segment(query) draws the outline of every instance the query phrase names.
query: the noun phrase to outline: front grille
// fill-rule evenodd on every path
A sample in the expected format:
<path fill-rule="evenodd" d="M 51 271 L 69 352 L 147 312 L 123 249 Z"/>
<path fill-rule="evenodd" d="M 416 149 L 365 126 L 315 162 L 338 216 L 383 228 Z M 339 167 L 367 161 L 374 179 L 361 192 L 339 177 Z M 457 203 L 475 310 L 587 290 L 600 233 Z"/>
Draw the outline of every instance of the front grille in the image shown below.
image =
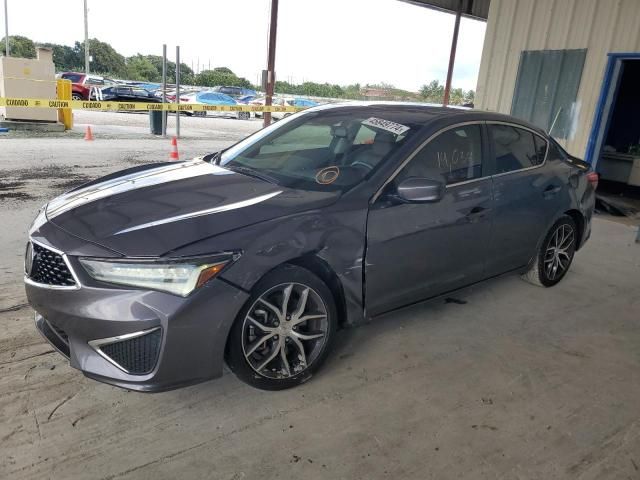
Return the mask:
<path fill-rule="evenodd" d="M 161 329 L 158 328 L 150 332 L 136 337 L 112 343 L 100 345 L 99 349 L 116 364 L 128 373 L 140 375 L 151 372 L 157 363 L 160 349 L 161 337 Z"/>
<path fill-rule="evenodd" d="M 29 278 L 37 283 L 53 286 L 75 286 L 76 284 L 72 274 L 65 261 L 61 255 L 33 242 L 32 263 L 29 272 Z"/>

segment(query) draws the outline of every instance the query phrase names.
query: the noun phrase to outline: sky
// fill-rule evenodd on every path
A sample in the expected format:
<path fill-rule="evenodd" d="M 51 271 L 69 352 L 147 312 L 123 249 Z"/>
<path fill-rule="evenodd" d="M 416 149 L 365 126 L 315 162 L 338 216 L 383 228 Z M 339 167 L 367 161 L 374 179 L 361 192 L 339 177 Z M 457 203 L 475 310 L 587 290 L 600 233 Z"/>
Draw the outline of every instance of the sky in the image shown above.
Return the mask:
<path fill-rule="evenodd" d="M 276 76 L 278 80 L 325 82 L 343 84 L 387 83 L 412 91 L 434 79 L 445 82 L 455 16 L 395 0 L 280 0 L 277 41 Z M 163 42 L 167 44 L 170 60 L 175 59 L 175 46 L 180 44 L 182 61 L 196 70 L 225 66 L 254 83 L 258 82 L 260 72 L 266 65 L 270 0 L 89 0 L 89 36 L 111 44 L 119 53 L 128 56 L 139 53 L 161 55 Z M 9 34 L 26 36 L 35 41 L 73 45 L 84 38 L 83 0 L 8 0 Z M 475 90 L 485 31 L 485 22 L 462 18 L 453 86 Z M 0 29 L 4 24 L 4 12 L 0 9 Z"/>

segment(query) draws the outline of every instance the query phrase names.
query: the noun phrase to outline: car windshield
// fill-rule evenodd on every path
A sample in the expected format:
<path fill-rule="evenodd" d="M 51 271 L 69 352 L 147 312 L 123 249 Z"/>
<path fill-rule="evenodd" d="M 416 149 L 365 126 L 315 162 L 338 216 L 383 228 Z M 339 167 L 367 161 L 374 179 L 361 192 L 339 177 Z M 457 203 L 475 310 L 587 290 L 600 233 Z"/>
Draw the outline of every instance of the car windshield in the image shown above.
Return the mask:
<path fill-rule="evenodd" d="M 377 109 L 369 107 L 343 107 L 308 111 L 292 116 L 260 131 L 223 152 L 218 163 L 228 169 L 263 178 L 286 187 L 313 190 L 346 190 L 361 182 L 419 130 L 424 116 L 396 109 Z"/>

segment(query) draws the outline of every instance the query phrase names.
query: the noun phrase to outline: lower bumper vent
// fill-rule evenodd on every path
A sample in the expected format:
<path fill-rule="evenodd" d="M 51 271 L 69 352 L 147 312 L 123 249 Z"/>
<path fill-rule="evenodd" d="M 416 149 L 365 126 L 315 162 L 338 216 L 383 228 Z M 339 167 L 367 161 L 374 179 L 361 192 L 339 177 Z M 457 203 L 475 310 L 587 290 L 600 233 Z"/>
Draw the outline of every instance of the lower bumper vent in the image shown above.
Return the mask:
<path fill-rule="evenodd" d="M 53 346 L 62 354 L 66 357 L 70 359 L 70 352 L 68 336 L 63 330 L 43 318 L 43 317 L 36 313 L 36 326 L 41 333 L 49 343 Z"/>
<path fill-rule="evenodd" d="M 121 369 L 130 374 L 140 375 L 150 373 L 156 365 L 159 356 L 161 341 L 161 330 L 159 327 L 152 330 L 126 335 L 112 339 L 95 340 L 90 343 L 101 355 Z"/>

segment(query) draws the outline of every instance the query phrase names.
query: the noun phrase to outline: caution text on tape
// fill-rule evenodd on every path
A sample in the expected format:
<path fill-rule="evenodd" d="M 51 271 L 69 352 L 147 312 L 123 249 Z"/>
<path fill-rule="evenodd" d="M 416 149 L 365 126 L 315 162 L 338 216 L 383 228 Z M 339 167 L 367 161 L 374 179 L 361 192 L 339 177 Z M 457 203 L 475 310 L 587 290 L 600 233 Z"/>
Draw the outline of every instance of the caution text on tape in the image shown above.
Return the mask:
<path fill-rule="evenodd" d="M 85 110 L 124 111 L 161 111 L 228 112 L 296 112 L 304 109 L 299 107 L 285 106 L 243 105 L 218 105 L 196 104 L 161 103 L 131 102 L 97 101 L 17 98 L 0 97 L 0 107 L 45 108 L 65 108 Z"/>

